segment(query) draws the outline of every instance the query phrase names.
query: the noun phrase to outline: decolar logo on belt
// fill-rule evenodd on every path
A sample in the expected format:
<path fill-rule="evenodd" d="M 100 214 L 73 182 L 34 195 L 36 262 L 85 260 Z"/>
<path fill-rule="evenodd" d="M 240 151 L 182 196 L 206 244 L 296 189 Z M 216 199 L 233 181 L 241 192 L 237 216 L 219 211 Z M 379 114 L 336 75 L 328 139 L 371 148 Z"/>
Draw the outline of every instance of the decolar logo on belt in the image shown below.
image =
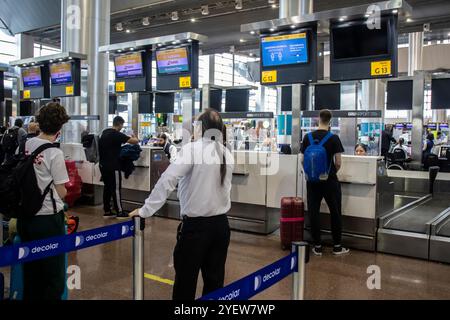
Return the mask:
<path fill-rule="evenodd" d="M 75 247 L 77 247 L 81 246 L 84 242 L 88 242 L 92 241 L 97 240 L 108 237 L 108 232 L 102 232 L 104 233 L 100 233 L 92 235 L 85 237 L 80 235 L 76 236 L 75 245 Z"/>
<path fill-rule="evenodd" d="M 55 250 L 58 249 L 59 245 L 59 243 L 52 243 L 54 244 L 42 245 L 44 246 L 39 246 L 33 247 L 30 251 L 30 248 L 26 247 L 21 247 L 19 248 L 18 259 L 23 259 L 27 257 L 30 253 L 33 254 L 49 251 Z"/>
<path fill-rule="evenodd" d="M 235 290 L 224 296 L 219 298 L 218 300 L 230 300 L 237 299 L 240 295 L 240 289 L 236 289 L 238 290 Z"/>
<path fill-rule="evenodd" d="M 279 275 L 281 271 L 281 268 L 278 268 L 273 271 L 264 275 L 264 277 L 259 276 L 259 275 L 255 277 L 254 284 L 254 289 L 255 291 L 259 289 L 263 283 L 268 281 L 273 278 Z"/>

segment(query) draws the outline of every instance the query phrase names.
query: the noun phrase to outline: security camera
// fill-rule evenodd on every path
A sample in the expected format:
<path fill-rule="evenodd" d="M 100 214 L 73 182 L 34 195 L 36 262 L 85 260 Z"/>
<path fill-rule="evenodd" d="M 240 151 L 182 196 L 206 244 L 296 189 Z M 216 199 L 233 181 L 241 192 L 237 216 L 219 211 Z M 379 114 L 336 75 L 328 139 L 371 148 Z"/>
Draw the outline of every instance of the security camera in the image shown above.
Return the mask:
<path fill-rule="evenodd" d="M 430 23 L 427 23 L 423 25 L 423 31 L 425 32 L 429 32 L 431 31 L 431 27 Z"/>

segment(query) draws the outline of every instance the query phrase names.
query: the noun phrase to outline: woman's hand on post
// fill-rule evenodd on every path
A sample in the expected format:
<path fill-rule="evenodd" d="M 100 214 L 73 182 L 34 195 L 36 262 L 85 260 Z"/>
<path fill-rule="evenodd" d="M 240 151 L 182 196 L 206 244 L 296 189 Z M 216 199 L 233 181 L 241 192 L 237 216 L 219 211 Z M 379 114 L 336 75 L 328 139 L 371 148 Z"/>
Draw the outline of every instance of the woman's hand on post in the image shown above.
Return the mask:
<path fill-rule="evenodd" d="M 129 217 L 132 218 L 141 216 L 139 214 L 139 209 L 135 209 L 135 210 L 129 213 Z"/>

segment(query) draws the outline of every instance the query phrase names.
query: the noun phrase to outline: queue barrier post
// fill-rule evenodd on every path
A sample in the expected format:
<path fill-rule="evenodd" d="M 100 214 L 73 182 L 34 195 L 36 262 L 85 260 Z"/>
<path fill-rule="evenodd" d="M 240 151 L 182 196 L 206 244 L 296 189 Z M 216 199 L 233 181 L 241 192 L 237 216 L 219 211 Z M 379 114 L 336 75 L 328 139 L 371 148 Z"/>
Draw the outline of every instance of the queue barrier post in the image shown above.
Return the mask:
<path fill-rule="evenodd" d="M 3 216 L 0 212 L 0 247 L 4 246 L 3 245 L 3 219 L 4 221 Z"/>
<path fill-rule="evenodd" d="M 292 293 L 292 300 L 304 300 L 305 284 L 305 268 L 306 264 L 309 260 L 309 244 L 304 242 L 294 242 L 292 245 L 292 254 L 297 253 L 297 268 L 293 274 Z"/>
<path fill-rule="evenodd" d="M 133 299 L 141 301 L 144 300 L 144 241 L 145 219 L 138 217 L 134 217 L 134 227 L 133 250 Z"/>

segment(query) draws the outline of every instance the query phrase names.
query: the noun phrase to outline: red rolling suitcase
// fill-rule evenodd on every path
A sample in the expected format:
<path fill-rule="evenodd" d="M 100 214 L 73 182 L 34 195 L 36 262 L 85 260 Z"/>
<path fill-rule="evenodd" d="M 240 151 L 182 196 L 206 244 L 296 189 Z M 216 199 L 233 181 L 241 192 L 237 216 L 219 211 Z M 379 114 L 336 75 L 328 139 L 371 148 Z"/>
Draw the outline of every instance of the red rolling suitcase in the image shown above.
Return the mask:
<path fill-rule="evenodd" d="M 297 197 L 287 197 L 281 199 L 281 207 L 280 230 L 280 234 L 282 249 L 285 250 L 291 249 L 292 242 L 303 241 L 304 225 L 304 203 L 302 199 Z"/>

